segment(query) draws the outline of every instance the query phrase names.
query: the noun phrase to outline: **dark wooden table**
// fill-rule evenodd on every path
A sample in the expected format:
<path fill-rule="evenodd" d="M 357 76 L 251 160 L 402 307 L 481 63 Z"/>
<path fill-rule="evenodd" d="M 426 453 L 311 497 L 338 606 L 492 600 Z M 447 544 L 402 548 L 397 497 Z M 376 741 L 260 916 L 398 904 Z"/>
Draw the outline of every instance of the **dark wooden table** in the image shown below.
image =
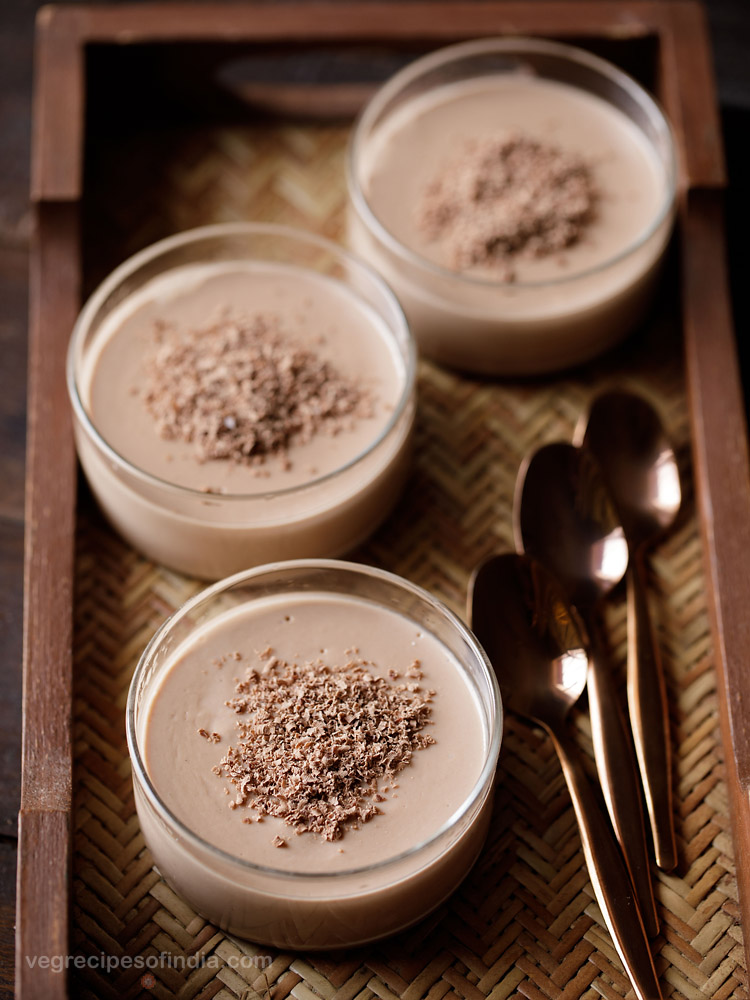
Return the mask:
<path fill-rule="evenodd" d="M 22 622 L 25 412 L 25 375 L 28 251 L 31 238 L 30 212 L 27 200 L 32 72 L 33 22 L 39 0 L 1 0 L 0 5 L 0 1000 L 12 997 L 16 846 L 16 818 L 19 789 Z M 746 137 L 750 129 L 750 6 L 746 0 L 708 0 L 730 174 L 729 236 L 736 328 L 743 333 L 750 317 L 750 296 L 745 275 L 750 264 L 750 243 L 747 230 L 750 213 L 750 191 L 746 183 L 747 168 Z M 750 345 L 742 335 L 739 339 L 745 385 L 750 385 Z"/>

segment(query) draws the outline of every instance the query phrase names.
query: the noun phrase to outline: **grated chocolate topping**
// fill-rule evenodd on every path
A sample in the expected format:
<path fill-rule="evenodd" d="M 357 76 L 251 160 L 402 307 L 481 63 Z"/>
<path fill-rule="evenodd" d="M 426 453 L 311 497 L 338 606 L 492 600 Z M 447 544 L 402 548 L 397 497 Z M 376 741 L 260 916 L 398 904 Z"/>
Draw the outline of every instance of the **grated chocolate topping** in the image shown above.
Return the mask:
<path fill-rule="evenodd" d="M 274 317 L 258 315 L 248 319 L 223 318 L 208 327 L 184 331 L 157 323 L 154 346 L 147 359 L 143 399 L 162 438 L 191 443 L 200 462 L 222 459 L 245 465 L 260 465 L 271 455 L 285 455 L 293 438 L 304 443 L 320 432 L 335 434 L 357 419 L 373 415 L 373 397 L 360 381 L 345 376 L 332 364 L 283 333 Z"/>
<path fill-rule="evenodd" d="M 590 168 L 581 157 L 516 133 L 506 135 L 467 141 L 458 156 L 444 165 L 427 185 L 417 206 L 415 219 L 418 229 L 431 241 L 442 241 L 449 258 L 449 265 L 459 271 L 482 266 L 495 268 L 505 281 L 515 280 L 514 262 L 519 258 L 544 257 L 576 244 L 595 215 L 597 193 Z"/>
<path fill-rule="evenodd" d="M 391 779 L 410 763 L 413 753 L 436 742 L 422 730 L 430 724 L 432 691 L 422 692 L 417 683 L 394 685 L 384 678 L 372 676 L 361 660 L 352 660 L 341 666 L 329 666 L 320 661 L 298 664 L 267 658 L 262 672 L 251 668 L 236 686 L 236 696 L 227 703 L 238 715 L 238 745 L 229 747 L 218 768 L 234 786 L 237 794 L 230 807 L 247 806 L 261 815 L 280 817 L 298 833 L 313 832 L 330 841 L 341 839 L 346 829 L 354 829 L 379 813 L 378 803 L 386 801 L 380 783 Z M 422 672 L 416 660 L 411 675 Z"/>

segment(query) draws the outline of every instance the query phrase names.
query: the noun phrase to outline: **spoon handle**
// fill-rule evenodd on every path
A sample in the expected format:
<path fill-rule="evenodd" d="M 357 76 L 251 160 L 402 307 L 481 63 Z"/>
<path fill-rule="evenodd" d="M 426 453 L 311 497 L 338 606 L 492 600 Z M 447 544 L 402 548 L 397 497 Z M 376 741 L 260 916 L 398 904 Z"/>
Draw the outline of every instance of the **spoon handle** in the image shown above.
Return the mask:
<path fill-rule="evenodd" d="M 659 924 L 651 879 L 643 813 L 640 780 L 631 738 L 620 705 L 610 666 L 606 661 L 597 641 L 595 628 L 589 627 L 592 646 L 588 679 L 589 704 L 595 757 L 605 802 L 635 890 L 646 931 L 650 937 L 658 932 Z"/>
<path fill-rule="evenodd" d="M 636 902 L 631 881 L 610 826 L 585 775 L 575 747 L 564 732 L 560 731 L 552 734 L 571 796 L 580 830 L 585 858 L 597 901 L 618 953 L 639 1000 L 661 1000 L 662 996 L 642 918 Z"/>
<path fill-rule="evenodd" d="M 628 630 L 627 684 L 629 712 L 652 834 L 656 862 L 659 868 L 669 871 L 676 866 L 677 858 L 672 809 L 671 758 L 668 734 L 669 724 L 665 682 L 658 648 L 651 623 L 645 589 L 643 559 L 635 556 L 627 575 Z"/>

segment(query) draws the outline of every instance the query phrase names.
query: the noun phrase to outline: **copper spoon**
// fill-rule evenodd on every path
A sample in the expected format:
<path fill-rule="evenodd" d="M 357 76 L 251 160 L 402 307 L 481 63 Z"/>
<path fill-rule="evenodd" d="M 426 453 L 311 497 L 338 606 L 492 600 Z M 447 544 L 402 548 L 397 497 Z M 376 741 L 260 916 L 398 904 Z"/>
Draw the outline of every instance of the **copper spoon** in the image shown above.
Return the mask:
<path fill-rule="evenodd" d="M 619 702 L 611 670 L 599 643 L 596 616 L 600 600 L 624 575 L 628 561 L 627 544 L 596 463 L 589 453 L 565 442 L 544 446 L 523 464 L 518 477 L 514 507 L 514 529 L 517 548 L 537 557 L 558 579 L 583 619 L 589 635 L 591 659 L 588 680 L 589 703 L 595 756 L 605 801 L 635 889 L 647 934 L 653 937 L 658 931 L 658 920 L 649 867 L 639 776 L 632 741 Z"/>
<path fill-rule="evenodd" d="M 630 563 L 626 579 L 628 610 L 628 652 L 627 667 L 629 712 L 653 839 L 656 864 L 663 870 L 672 870 L 677 862 L 673 817 L 669 723 L 665 683 L 658 646 L 652 628 L 646 596 L 646 550 L 673 522 L 681 503 L 680 481 L 676 459 L 658 415 L 650 403 L 638 395 L 625 391 L 610 391 L 596 398 L 586 418 L 581 421 L 576 433 L 597 459 L 629 545 Z"/>
<path fill-rule="evenodd" d="M 579 824 L 585 858 L 596 898 L 618 953 L 640 1000 L 659 1000 L 661 993 L 642 919 L 634 897 L 632 884 L 607 818 L 586 777 L 575 745 L 567 734 L 566 715 L 585 688 L 589 666 L 580 621 L 569 605 L 557 581 L 538 563 L 525 556 L 509 555 L 492 557 L 476 569 L 470 584 L 467 606 L 470 623 L 494 666 L 506 706 L 543 727 L 550 735 L 557 750 Z"/>

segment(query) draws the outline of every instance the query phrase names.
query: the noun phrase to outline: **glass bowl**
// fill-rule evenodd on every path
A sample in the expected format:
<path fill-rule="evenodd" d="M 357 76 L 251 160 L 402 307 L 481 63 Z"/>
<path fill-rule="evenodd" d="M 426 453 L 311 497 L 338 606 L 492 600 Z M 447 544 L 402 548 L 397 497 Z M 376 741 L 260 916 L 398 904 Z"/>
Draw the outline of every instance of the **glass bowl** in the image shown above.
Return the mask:
<path fill-rule="evenodd" d="M 214 579 L 269 561 L 291 558 L 338 556 L 352 549 L 370 535 L 394 505 L 410 468 L 410 447 L 415 408 L 415 347 L 400 306 L 381 278 L 368 267 L 330 241 L 286 227 L 260 224 L 226 224 L 200 228 L 168 238 L 138 253 L 118 267 L 91 296 L 79 316 L 70 343 L 67 371 L 77 451 L 89 484 L 106 516 L 127 541 L 151 558 L 170 567 L 201 578 Z M 329 279 L 375 322 L 400 379 L 396 400 L 376 435 L 359 452 L 338 467 L 319 475 L 311 468 L 309 479 L 290 487 L 273 488 L 261 477 L 249 492 L 211 492 L 170 482 L 170 464 L 148 472 L 118 452 L 95 424 L 90 403 L 97 351 L 137 302 L 150 304 L 173 277 L 189 268 L 241 267 L 270 267 L 274 274 L 307 275 Z"/>
<path fill-rule="evenodd" d="M 420 58 L 388 80 L 366 105 L 353 131 L 348 156 L 349 244 L 385 277 L 398 296 L 422 353 L 450 366 L 483 374 L 534 374 L 582 363 L 617 342 L 644 318 L 656 285 L 659 267 L 673 227 L 677 170 L 675 144 L 669 124 L 655 101 L 636 81 L 610 63 L 575 47 L 538 39 L 499 38 L 457 44 Z M 542 281 L 520 275 L 510 282 L 482 271 L 452 270 L 403 242 L 408 231 L 395 235 L 434 172 L 438 158 L 453 157 L 457 141 L 507 128 L 525 133 L 529 117 L 528 135 L 566 147 L 566 134 L 577 128 L 584 137 L 576 140 L 584 158 L 595 133 L 616 144 L 623 165 L 622 150 L 641 159 L 655 186 L 640 228 L 626 203 L 613 214 L 613 191 L 606 190 L 600 200 L 602 224 L 595 237 L 579 241 L 593 245 L 585 266 L 565 265 L 565 250 Z M 575 115 L 597 115 L 596 119 L 573 118 L 574 111 L 549 110 L 548 95 L 534 119 L 523 103 L 549 84 L 564 102 L 576 101 Z M 466 122 L 473 111 L 466 95 L 487 89 L 497 121 L 486 116 L 478 133 Z M 427 116 L 452 102 L 459 111 L 454 131 Z M 613 171 L 612 154 L 606 151 L 596 159 L 594 170 Z M 386 206 L 392 196 L 400 198 L 398 214 Z M 618 245 L 618 232 L 633 228 L 631 236 Z M 371 188 L 378 175 L 378 202 L 375 206 Z M 621 185 L 638 190 L 629 173 Z M 420 144 L 411 156 L 405 152 L 412 141 Z M 389 187 L 389 168 L 398 181 Z M 503 87 L 495 101 L 491 88 Z M 386 209 L 392 213 L 387 224 L 383 219 Z"/>
<path fill-rule="evenodd" d="M 425 916 L 453 892 L 475 862 L 487 833 L 495 773 L 502 732 L 502 704 L 494 672 L 474 636 L 458 618 L 426 591 L 386 571 L 334 560 L 302 560 L 256 568 L 216 584 L 194 597 L 161 626 L 144 652 L 131 682 L 127 710 L 127 735 L 132 764 L 136 806 L 144 836 L 163 878 L 195 909 L 225 931 L 261 943 L 292 949 L 321 949 L 349 947 L 395 933 Z M 233 615 L 264 606 L 253 602 L 282 600 L 289 609 L 300 595 L 312 595 L 314 599 L 355 601 L 393 624 L 393 612 L 439 643 L 440 655 L 447 652 L 449 668 L 459 672 L 458 684 L 467 684 L 470 703 L 482 736 L 473 746 L 484 748 L 471 759 L 454 697 L 446 706 L 444 718 L 452 717 L 454 730 L 436 724 L 435 736 L 448 738 L 455 765 L 468 774 L 465 784 L 436 829 L 430 827 L 417 798 L 411 807 L 420 829 L 419 840 L 391 855 L 392 832 L 377 863 L 357 864 L 357 830 L 344 834 L 343 867 L 326 871 L 326 862 L 304 864 L 296 871 L 283 866 L 294 851 L 275 852 L 281 859 L 276 867 L 244 858 L 224 851 L 190 828 L 199 824 L 198 768 L 188 765 L 196 778 L 185 807 L 191 820 L 176 815 L 167 804 L 163 769 L 159 788 L 150 775 L 147 746 L 152 699 L 163 677 L 186 663 L 178 658 L 188 645 L 204 641 L 207 627 L 223 628 Z M 447 771 L 441 762 L 434 774 L 434 794 L 438 796 Z M 413 764 L 397 775 L 400 795 L 415 787 L 402 778 Z M 204 691 L 196 692 L 199 706 L 208 703 Z M 380 837 L 377 815 L 368 825 Z M 193 716 L 186 716 L 188 730 L 192 735 Z M 213 812 L 208 830 L 216 830 Z M 189 689 L 183 676 L 179 691 Z M 435 747 L 424 750 L 425 762 Z M 208 683 L 216 675 L 208 668 Z M 435 703 L 440 700 L 439 679 Z"/>

